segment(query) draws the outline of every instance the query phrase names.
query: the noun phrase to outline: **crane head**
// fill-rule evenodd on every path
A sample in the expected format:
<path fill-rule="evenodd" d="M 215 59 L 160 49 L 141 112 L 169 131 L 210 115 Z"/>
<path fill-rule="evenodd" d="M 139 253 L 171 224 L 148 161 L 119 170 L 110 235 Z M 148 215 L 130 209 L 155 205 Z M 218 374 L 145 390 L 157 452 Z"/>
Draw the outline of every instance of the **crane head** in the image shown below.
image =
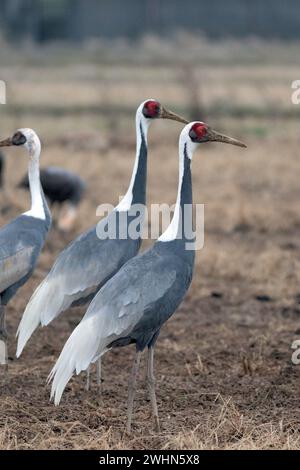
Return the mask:
<path fill-rule="evenodd" d="M 160 119 L 158 118 L 165 119 L 174 120 L 186 124 L 189 122 L 180 116 L 168 110 L 161 105 L 161 103 L 156 100 L 152 99 L 148 99 L 150 100 L 145 101 L 143 105 L 142 112 L 145 118 L 150 119 Z"/>
<path fill-rule="evenodd" d="M 22 133 L 21 131 L 18 131 L 14 133 L 13 136 L 3 140 L 0 143 L 0 147 L 4 147 L 16 145 L 16 146 L 23 145 L 26 143 L 26 138 Z"/>
<path fill-rule="evenodd" d="M 40 141 L 37 135 L 34 130 L 27 128 L 17 130 L 11 137 L 0 141 L 0 147 L 17 146 L 25 146 L 30 153 L 38 148 L 40 151 Z"/>
<path fill-rule="evenodd" d="M 248 147 L 244 143 L 238 140 L 222 134 L 214 130 L 204 123 L 202 122 L 195 122 L 190 124 L 188 131 L 188 135 L 192 142 L 196 144 L 208 142 L 218 142 L 225 143 L 245 148 Z"/>

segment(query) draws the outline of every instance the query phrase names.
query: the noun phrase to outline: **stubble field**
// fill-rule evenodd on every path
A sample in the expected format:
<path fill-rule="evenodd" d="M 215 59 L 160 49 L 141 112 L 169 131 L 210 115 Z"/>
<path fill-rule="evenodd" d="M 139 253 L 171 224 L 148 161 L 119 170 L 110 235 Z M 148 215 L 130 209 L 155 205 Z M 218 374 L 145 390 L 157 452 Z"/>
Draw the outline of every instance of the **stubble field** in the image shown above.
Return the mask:
<path fill-rule="evenodd" d="M 0 449 L 256 449 L 269 448 L 300 449 L 300 367 L 291 363 L 292 342 L 300 337 L 300 224 L 299 197 L 300 107 L 291 104 L 291 82 L 299 77 L 299 71 L 283 46 L 276 45 L 266 53 L 267 61 L 256 44 L 244 47 L 202 45 L 203 56 L 191 55 L 187 64 L 145 54 L 142 66 L 134 61 L 118 63 L 105 57 L 102 61 L 73 56 L 64 62 L 58 54 L 48 50 L 49 59 L 32 53 L 27 61 L 7 55 L 3 58 L 0 78 L 7 82 L 8 104 L 0 108 L 1 137 L 6 137 L 18 127 L 33 127 L 43 140 L 41 166 L 57 165 L 77 171 L 87 181 L 88 191 L 80 209 L 75 228 L 68 236 L 52 229 L 34 275 L 10 303 L 7 314 L 9 336 L 9 376 L 7 381 L 0 377 Z M 84 391 L 85 374 L 72 379 L 58 408 L 50 403 L 46 379 L 66 340 L 85 312 L 85 308 L 70 309 L 49 326 L 36 332 L 19 360 L 15 359 L 15 333 L 26 304 L 34 290 L 48 272 L 56 256 L 71 239 L 97 222 L 96 207 L 101 203 L 115 203 L 126 190 L 132 168 L 135 149 L 134 111 L 141 101 L 150 97 L 158 99 L 169 108 L 184 115 L 199 113 L 214 128 L 245 141 L 249 145 L 247 150 L 221 145 L 203 145 L 194 156 L 193 165 L 194 202 L 205 204 L 205 247 L 197 253 L 195 275 L 188 295 L 174 316 L 163 328 L 156 349 L 157 394 L 162 428 L 160 433 L 154 432 L 144 380 L 144 364 L 141 372 L 136 402 L 132 436 L 124 435 L 128 378 L 135 349 L 126 348 L 108 353 L 103 360 L 103 395 L 98 397 L 95 379 L 89 392 Z M 177 189 L 177 141 L 181 126 L 172 122 L 155 122 L 149 132 L 149 162 L 148 203 L 174 203 Z M 7 213 L 0 215 L 1 226 L 29 207 L 29 196 L 14 186 L 26 170 L 27 156 L 20 148 L 6 151 L 6 191 L 4 203 L 12 206 Z"/>

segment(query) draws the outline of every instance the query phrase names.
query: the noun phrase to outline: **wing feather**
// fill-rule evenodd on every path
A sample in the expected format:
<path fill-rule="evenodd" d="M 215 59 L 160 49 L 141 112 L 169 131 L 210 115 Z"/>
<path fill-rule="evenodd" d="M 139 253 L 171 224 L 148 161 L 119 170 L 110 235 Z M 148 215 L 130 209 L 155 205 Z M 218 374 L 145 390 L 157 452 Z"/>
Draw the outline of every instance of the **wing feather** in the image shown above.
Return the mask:
<path fill-rule="evenodd" d="M 20 280 L 25 276 L 26 276 L 32 267 L 31 262 L 34 249 L 32 246 L 28 246 L 19 248 L 17 252 L 11 255 L 7 255 L 3 256 L 0 260 L 0 293 L 4 291 L 12 285 L 16 283 Z"/>

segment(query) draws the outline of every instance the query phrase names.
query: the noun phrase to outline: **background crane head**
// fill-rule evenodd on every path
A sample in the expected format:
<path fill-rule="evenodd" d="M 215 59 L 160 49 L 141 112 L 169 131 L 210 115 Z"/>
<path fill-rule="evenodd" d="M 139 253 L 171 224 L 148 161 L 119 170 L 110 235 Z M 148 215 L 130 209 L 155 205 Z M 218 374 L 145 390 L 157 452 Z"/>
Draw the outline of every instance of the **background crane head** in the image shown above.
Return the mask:
<path fill-rule="evenodd" d="M 159 119 L 157 118 L 173 120 L 186 124 L 189 122 L 188 121 L 176 114 L 166 109 L 157 101 L 153 99 L 148 99 L 150 100 L 145 101 L 142 110 L 142 112 L 145 118 L 150 119 Z"/>
<path fill-rule="evenodd" d="M 27 150 L 31 153 L 36 150 L 40 150 L 40 141 L 35 131 L 29 128 L 26 128 L 17 130 L 11 137 L 0 141 L 0 147 L 15 146 L 25 146 Z"/>

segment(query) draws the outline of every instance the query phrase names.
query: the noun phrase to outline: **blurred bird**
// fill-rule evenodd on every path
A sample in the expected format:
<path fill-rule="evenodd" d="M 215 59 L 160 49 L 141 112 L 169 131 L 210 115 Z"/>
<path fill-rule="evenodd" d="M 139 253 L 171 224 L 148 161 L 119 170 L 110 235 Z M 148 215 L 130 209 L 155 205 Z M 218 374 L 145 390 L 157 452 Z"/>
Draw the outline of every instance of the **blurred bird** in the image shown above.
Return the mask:
<path fill-rule="evenodd" d="M 58 222 L 58 228 L 64 231 L 68 231 L 72 229 L 77 213 L 78 206 L 82 199 L 86 186 L 85 182 L 76 174 L 70 171 L 57 167 L 48 167 L 40 170 L 40 178 L 43 190 L 50 203 L 50 207 L 52 208 L 54 204 L 58 204 L 62 210 L 63 203 L 68 203 L 67 210 L 60 215 Z M 29 187 L 28 175 L 25 175 L 18 185 L 18 187 L 28 189 Z"/>
<path fill-rule="evenodd" d="M 155 390 L 154 367 L 154 347 L 162 326 L 175 311 L 183 299 L 192 280 L 195 254 L 194 243 L 187 248 L 193 241 L 185 235 L 192 233 L 192 197 L 191 162 L 194 151 L 200 143 L 214 141 L 245 147 L 241 142 L 218 133 L 202 122 L 194 122 L 187 125 L 181 133 L 179 141 L 179 182 L 176 205 L 173 218 L 167 229 L 159 238 L 152 248 L 128 261 L 101 289 L 94 298 L 85 315 L 66 343 L 57 362 L 51 372 L 49 379 L 53 379 L 51 396 L 58 405 L 64 389 L 74 372 L 78 373 L 88 367 L 110 349 L 136 343 L 136 354 L 129 384 L 127 423 L 127 431 L 130 432 L 136 383 L 142 351 L 148 346 L 148 359 L 147 378 L 151 403 L 157 431 L 159 427 L 158 411 Z"/>
<path fill-rule="evenodd" d="M 93 227 L 76 239 L 64 250 L 59 255 L 50 272 L 34 293 L 27 306 L 19 326 L 18 335 L 17 357 L 19 357 L 26 343 L 38 325 L 47 325 L 62 312 L 72 306 L 80 305 L 92 299 L 97 292 L 121 267 L 124 263 L 137 254 L 141 244 L 142 224 L 140 224 L 139 236 L 134 239 L 128 236 L 128 229 L 131 221 L 136 220 L 137 216 L 131 212 L 132 207 L 138 204 L 144 207 L 146 202 L 147 152 L 147 135 L 150 124 L 156 119 L 168 119 L 186 123 L 184 119 L 165 109 L 157 100 L 147 100 L 138 107 L 136 114 L 136 154 L 134 166 L 129 186 L 125 196 L 109 215 L 101 220 L 98 226 Z M 115 221 L 117 228 L 115 238 L 99 238 L 99 232 L 104 231 Z M 97 370 L 97 382 L 100 387 L 100 361 Z M 126 227 L 122 228 L 125 220 Z"/>
<path fill-rule="evenodd" d="M 0 147 L 9 146 L 24 146 L 27 150 L 29 154 L 29 163 L 28 170 L 31 198 L 31 209 L 19 216 L 3 227 L 0 231 L 0 364 L 7 366 L 7 334 L 5 320 L 5 309 L 7 304 L 17 291 L 28 279 L 31 275 L 33 271 L 42 248 L 51 222 L 51 216 L 40 184 L 39 173 L 39 160 L 41 149 L 40 141 L 36 133 L 30 129 L 20 129 L 11 137 L 0 142 Z"/>

